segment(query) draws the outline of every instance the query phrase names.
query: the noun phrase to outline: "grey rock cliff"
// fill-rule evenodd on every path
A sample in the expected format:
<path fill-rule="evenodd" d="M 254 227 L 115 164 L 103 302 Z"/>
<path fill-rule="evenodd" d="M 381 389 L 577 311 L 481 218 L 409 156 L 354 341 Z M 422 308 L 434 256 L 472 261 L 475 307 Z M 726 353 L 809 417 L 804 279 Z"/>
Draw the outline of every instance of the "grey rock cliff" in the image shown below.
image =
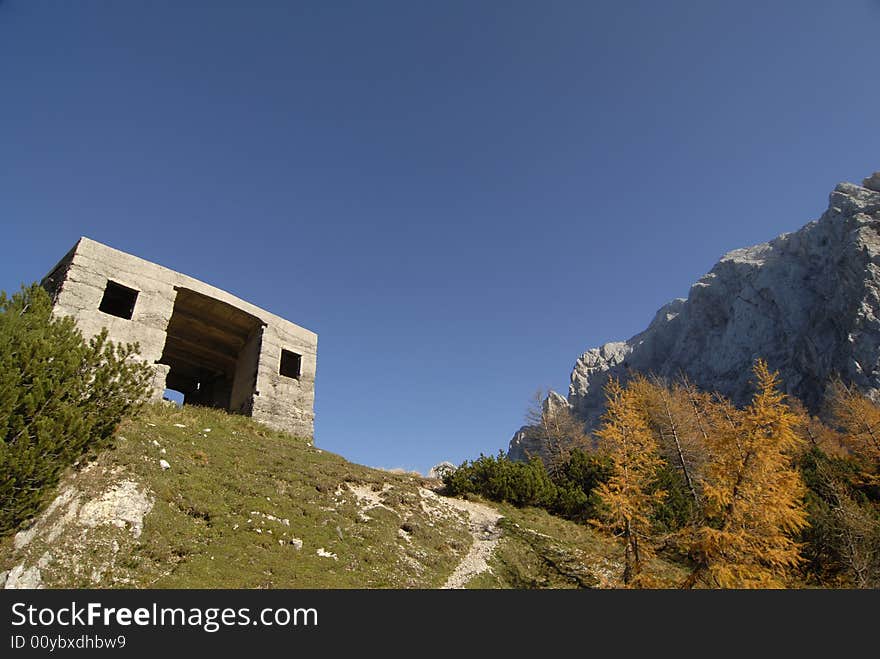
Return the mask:
<path fill-rule="evenodd" d="M 699 387 L 724 394 L 741 404 L 750 397 L 751 364 L 759 357 L 766 359 L 772 369 L 779 370 L 786 392 L 801 399 L 814 412 L 821 406 L 827 381 L 836 374 L 873 396 L 880 394 L 880 171 L 858 184 L 840 183 L 831 194 L 828 209 L 819 219 L 767 243 L 729 252 L 691 288 L 687 299 L 675 299 L 660 309 L 646 330 L 624 342 L 609 343 L 587 351 L 575 362 L 567 401 L 590 429 L 596 426 L 604 407 L 603 387 L 611 376 L 625 380 L 637 371 L 672 378 L 684 374 Z M 510 457 L 519 457 L 527 428 L 522 428 L 511 441 Z"/>
<path fill-rule="evenodd" d="M 528 461 L 530 457 L 538 457 L 544 460 L 548 457 L 546 451 L 546 443 L 541 434 L 535 426 L 525 425 L 516 432 L 510 442 L 508 452 L 508 456 L 511 460 Z M 559 408 L 571 408 L 570 403 L 560 394 L 551 390 L 542 403 L 542 413 L 551 414 Z"/>

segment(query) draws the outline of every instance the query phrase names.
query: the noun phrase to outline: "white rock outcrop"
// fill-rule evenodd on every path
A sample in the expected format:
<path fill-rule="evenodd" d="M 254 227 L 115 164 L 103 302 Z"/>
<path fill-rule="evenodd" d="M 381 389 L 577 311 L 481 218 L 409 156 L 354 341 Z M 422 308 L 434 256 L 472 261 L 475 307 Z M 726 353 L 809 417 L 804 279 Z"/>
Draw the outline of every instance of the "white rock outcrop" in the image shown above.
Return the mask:
<path fill-rule="evenodd" d="M 434 479 L 442 479 L 446 475 L 456 471 L 457 467 L 452 463 L 448 461 L 443 461 L 433 466 L 429 471 L 427 477 Z"/>
<path fill-rule="evenodd" d="M 567 401 L 590 429 L 596 426 L 604 407 L 603 387 L 611 375 L 626 380 L 633 372 L 652 373 L 672 379 L 683 373 L 699 387 L 724 394 L 741 404 L 751 396 L 751 365 L 759 356 L 780 373 L 785 390 L 815 411 L 821 406 L 828 380 L 838 374 L 872 396 L 880 395 L 880 171 L 865 179 L 861 185 L 841 183 L 831 192 L 828 209 L 819 219 L 767 243 L 729 252 L 691 288 L 687 299 L 675 299 L 660 309 L 646 330 L 624 342 L 611 342 L 583 353 L 573 368 Z M 521 458 L 527 428 L 522 428 L 511 441 L 510 457 Z"/>
<path fill-rule="evenodd" d="M 130 528 L 133 538 L 139 538 L 142 532 L 144 517 L 152 510 L 154 498 L 133 481 L 125 480 L 114 485 L 99 498 L 85 503 L 79 509 L 79 523 L 85 527 L 94 528 L 98 526 L 108 524 L 121 528 Z"/>
<path fill-rule="evenodd" d="M 76 485 L 76 475 L 60 486 L 58 495 L 49 506 L 34 519 L 30 527 L 17 533 L 13 539 L 13 553 L 14 565 L 0 582 L 0 589 L 35 589 L 44 587 L 48 571 L 50 587 L 58 573 L 64 573 L 90 582 L 95 585 L 106 585 L 104 575 L 113 569 L 122 544 L 135 542 L 142 534 L 145 518 L 153 508 L 155 496 L 131 479 L 114 480 L 99 492 L 84 490 Z M 112 477 L 120 475 L 114 471 L 107 474 Z M 88 467 L 79 473 L 87 473 Z"/>

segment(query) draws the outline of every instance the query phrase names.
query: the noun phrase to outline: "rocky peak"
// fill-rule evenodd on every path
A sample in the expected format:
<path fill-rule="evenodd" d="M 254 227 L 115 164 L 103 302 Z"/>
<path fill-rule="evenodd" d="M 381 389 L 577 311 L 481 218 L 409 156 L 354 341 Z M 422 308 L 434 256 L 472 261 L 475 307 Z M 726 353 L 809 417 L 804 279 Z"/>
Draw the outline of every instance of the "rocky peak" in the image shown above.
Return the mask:
<path fill-rule="evenodd" d="M 880 395 L 880 171 L 858 184 L 840 183 L 832 190 L 825 214 L 795 232 L 781 235 L 766 243 L 730 251 L 690 289 L 687 299 L 675 299 L 660 309 L 646 330 L 626 341 L 610 342 L 581 354 L 573 368 L 567 401 L 590 429 L 596 426 L 604 407 L 603 387 L 611 376 L 625 380 L 638 371 L 673 378 L 683 374 L 701 388 L 717 391 L 743 404 L 751 394 L 751 364 L 761 356 L 781 375 L 784 388 L 816 412 L 821 405 L 827 380 L 838 374 L 870 395 Z M 525 426 L 511 440 L 510 457 L 520 457 L 528 432 Z"/>

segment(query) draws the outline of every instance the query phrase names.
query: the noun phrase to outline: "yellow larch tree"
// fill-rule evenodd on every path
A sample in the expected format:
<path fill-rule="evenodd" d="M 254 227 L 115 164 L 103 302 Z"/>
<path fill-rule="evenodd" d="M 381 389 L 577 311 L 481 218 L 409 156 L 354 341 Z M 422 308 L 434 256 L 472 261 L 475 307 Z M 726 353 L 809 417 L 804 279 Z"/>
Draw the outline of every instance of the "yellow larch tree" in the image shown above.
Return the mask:
<path fill-rule="evenodd" d="M 817 449 L 828 456 L 846 457 L 849 453 L 839 432 L 830 427 L 818 417 L 811 414 L 801 401 L 797 399 L 790 399 L 786 402 L 798 420 L 795 429 L 797 433 L 802 439 L 803 450 Z"/>
<path fill-rule="evenodd" d="M 880 464 L 880 408 L 868 398 L 862 394 L 854 387 L 838 380 L 831 384 L 829 400 L 832 415 L 841 432 L 841 441 L 848 450 L 876 469 Z"/>
<path fill-rule="evenodd" d="M 707 436 L 711 458 L 706 467 L 706 477 L 703 486 L 705 523 L 694 530 L 688 546 L 696 566 L 683 586 L 688 587 L 751 588 L 784 587 L 786 572 L 801 563 L 798 543 L 792 538 L 807 525 L 807 515 L 803 503 L 805 488 L 792 458 L 801 440 L 796 431 L 799 420 L 786 404 L 784 395 L 779 390 L 778 374 L 770 372 L 766 362 L 759 360 L 755 365 L 756 391 L 750 406 L 740 411 L 718 396 L 705 416 L 712 421 Z"/>
<path fill-rule="evenodd" d="M 649 379 L 638 375 L 628 386 L 641 399 L 651 429 L 656 435 L 661 454 L 673 469 L 680 474 L 695 512 L 701 508 L 701 490 L 702 474 L 707 458 L 702 421 L 691 401 L 690 393 L 681 382 L 670 385 L 655 377 Z"/>
<path fill-rule="evenodd" d="M 623 387 L 615 378 L 606 385 L 607 408 L 601 428 L 597 432 L 601 451 L 613 461 L 613 473 L 609 480 L 598 486 L 595 491 L 602 503 L 601 526 L 624 540 L 624 585 L 639 586 L 644 582 L 641 572 L 643 564 L 653 553 L 650 541 L 652 507 L 665 496 L 665 492 L 653 488 L 661 461 L 657 440 L 649 428 L 644 408 L 644 402 L 635 389 Z"/>

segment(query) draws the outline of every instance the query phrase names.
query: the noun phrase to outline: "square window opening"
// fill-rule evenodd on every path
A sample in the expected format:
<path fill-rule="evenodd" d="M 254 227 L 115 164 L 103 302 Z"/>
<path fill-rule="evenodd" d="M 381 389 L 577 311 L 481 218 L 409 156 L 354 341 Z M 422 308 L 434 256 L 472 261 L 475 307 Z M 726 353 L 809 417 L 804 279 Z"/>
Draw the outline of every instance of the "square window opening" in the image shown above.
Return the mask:
<path fill-rule="evenodd" d="M 138 291 L 127 287 L 112 281 L 108 280 L 99 308 L 100 311 L 111 315 L 130 320 L 132 317 L 135 305 L 138 295 Z"/>
<path fill-rule="evenodd" d="M 280 367 L 279 371 L 280 375 L 290 378 L 299 379 L 301 375 L 302 360 L 302 356 L 286 349 L 282 349 Z"/>

